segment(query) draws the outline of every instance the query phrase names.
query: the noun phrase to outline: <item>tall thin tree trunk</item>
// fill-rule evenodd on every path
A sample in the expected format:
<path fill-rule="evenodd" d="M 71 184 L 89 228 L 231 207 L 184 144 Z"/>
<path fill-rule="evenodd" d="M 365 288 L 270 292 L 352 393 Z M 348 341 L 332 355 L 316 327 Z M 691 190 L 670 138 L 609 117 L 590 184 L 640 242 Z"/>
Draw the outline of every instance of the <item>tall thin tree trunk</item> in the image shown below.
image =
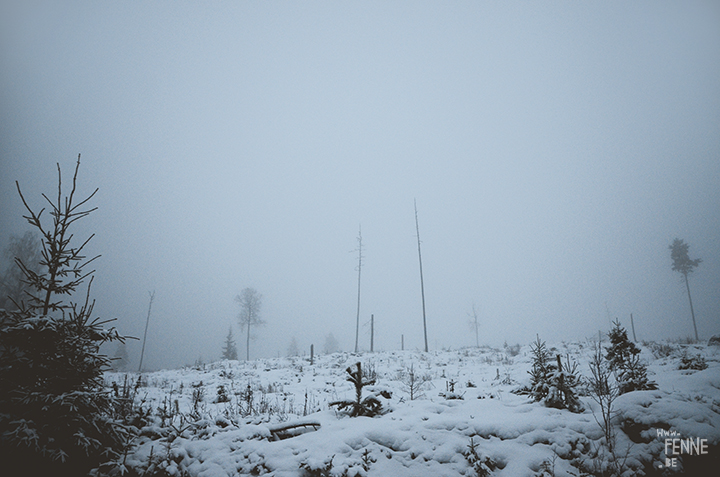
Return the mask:
<path fill-rule="evenodd" d="M 250 320 L 248 320 L 247 327 L 246 349 L 246 361 L 249 361 L 249 353 L 250 333 Z"/>
<path fill-rule="evenodd" d="M 423 321 L 425 352 L 428 352 L 428 342 L 426 322 L 426 313 L 424 291 L 423 272 L 422 268 L 422 264 L 419 229 L 418 215 L 417 210 L 416 201 L 414 201 L 415 209 L 416 228 L 418 244 L 418 250 L 420 271 L 421 291 L 422 304 L 423 316 Z"/>
<path fill-rule="evenodd" d="M 358 243 L 358 284 L 357 305 L 356 326 L 355 348 L 354 350 L 356 354 L 358 352 L 359 336 L 359 328 L 360 306 L 361 277 L 362 255 L 362 245 L 361 226 L 359 232 L 358 239 L 357 237 Z"/>
<path fill-rule="evenodd" d="M 151 291 L 153 292 L 149 292 L 150 298 L 148 313 L 146 321 L 146 325 L 144 333 L 143 342 L 138 372 L 142 372 L 142 366 L 146 341 L 147 333 L 148 329 L 152 303 L 154 299 L 155 291 Z"/>
<path fill-rule="evenodd" d="M 686 285 L 689 301 L 691 312 L 692 319 L 694 328 L 695 338 L 696 341 L 699 341 L 698 331 L 697 330 L 696 323 L 692 301 L 690 291 L 688 277 L 687 273 L 685 274 L 684 274 Z"/>
<path fill-rule="evenodd" d="M 479 347 L 479 338 L 478 321 L 477 310 L 476 312 L 475 304 L 473 304 L 473 310 L 474 326 L 476 338 L 476 347 L 480 348 Z"/>
<path fill-rule="evenodd" d="M 374 316 L 375 315 L 371 314 L 371 332 L 370 347 L 370 351 L 371 353 L 374 352 Z"/>
<path fill-rule="evenodd" d="M 634 342 L 638 341 L 636 339 L 635 329 L 634 325 L 633 314 L 631 313 L 630 315 L 632 332 L 633 334 L 633 340 Z"/>

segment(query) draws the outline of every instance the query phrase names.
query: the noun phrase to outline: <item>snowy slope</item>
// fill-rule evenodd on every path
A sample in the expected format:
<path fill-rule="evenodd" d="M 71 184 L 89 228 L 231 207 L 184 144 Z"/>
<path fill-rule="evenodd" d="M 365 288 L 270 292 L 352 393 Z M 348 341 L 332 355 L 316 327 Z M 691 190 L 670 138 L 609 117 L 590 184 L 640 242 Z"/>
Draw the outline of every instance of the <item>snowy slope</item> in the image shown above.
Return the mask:
<path fill-rule="evenodd" d="M 306 358 L 281 358 L 247 362 L 224 361 L 193 368 L 145 373 L 134 393 L 135 404 L 147 413 L 142 429 L 124 459 L 124 469 L 140 475 L 165 475 L 214 477 L 244 475 L 301 476 L 305 475 L 418 476 L 479 475 L 470 452 L 471 442 L 479 459 L 497 476 L 572 475 L 609 465 L 600 442 L 603 434 L 593 415 L 598 406 L 587 396 L 580 397 L 586 409 L 580 413 L 550 408 L 511 391 L 529 383 L 530 347 L 519 349 L 473 348 L 425 353 L 414 351 L 394 351 L 357 355 L 341 353 L 317 357 L 312 365 Z M 699 464 L 717 463 L 720 443 L 720 348 L 701 345 L 650 344 L 642 347 L 650 378 L 658 384 L 659 390 L 630 392 L 618 398 L 614 422 L 617 430 L 616 456 L 623 458 L 625 475 L 676 475 Z M 364 394 L 383 389 L 391 391 L 392 397 L 384 402 L 387 413 L 377 417 L 348 417 L 327 404 L 338 399 L 354 399 L 355 389 L 346 379 L 345 368 L 357 362 L 377 377 L 377 385 L 365 387 Z M 672 470 L 666 468 L 665 438 L 705 439 L 707 454 L 699 457 L 680 456 Z M 557 343 L 552 353 L 576 359 L 586 377 L 593 343 Z M 405 380 L 411 365 L 416 373 L 428 377 L 422 396 L 411 401 Z M 707 370 L 678 370 L 682 353 L 704 356 Z M 294 422 L 315 424 L 295 429 L 301 435 L 276 441 L 272 431 Z M 105 378 L 109 385 L 137 384 L 137 374 L 108 373 Z"/>

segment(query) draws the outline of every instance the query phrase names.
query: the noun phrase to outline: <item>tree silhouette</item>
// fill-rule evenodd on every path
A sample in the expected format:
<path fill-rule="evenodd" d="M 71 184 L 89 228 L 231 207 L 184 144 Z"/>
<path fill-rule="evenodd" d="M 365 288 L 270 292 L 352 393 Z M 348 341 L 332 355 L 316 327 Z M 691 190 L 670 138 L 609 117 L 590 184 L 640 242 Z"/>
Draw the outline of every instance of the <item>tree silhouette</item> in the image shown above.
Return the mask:
<path fill-rule="evenodd" d="M 97 209 L 86 205 L 98 189 L 83 200 L 78 200 L 75 194 L 80 159 L 79 155 L 69 194 L 63 197 L 61 171 L 58 163 L 58 188 L 55 202 L 42 193 L 48 207 L 36 212 L 30 207 L 16 181 L 16 187 L 27 212 L 24 217 L 40 234 L 41 258 L 38 269 L 35 263 L 25 263 L 20 256 L 15 260 L 30 290 L 18 304 L 19 310 L 0 312 L 0 430 L 0 454 L 4 475 L 85 475 L 93 468 L 116 457 L 129 438 L 129 430 L 112 417 L 113 398 L 104 389 L 103 372 L 110 368 L 110 359 L 100 353 L 100 347 L 107 342 L 124 340 L 114 328 L 104 329 L 109 320 L 92 318 L 95 301 L 89 297 L 94 271 L 88 271 L 86 267 L 98 257 L 87 259 L 83 251 L 93 234 L 83 242 L 75 240 L 73 224 Z M 85 295 L 77 297 L 76 292 L 89 278 Z"/>
<path fill-rule="evenodd" d="M 339 349 L 339 344 L 337 340 L 331 332 L 325 338 L 325 344 L 324 342 L 323 352 L 326 354 L 331 354 L 337 352 Z"/>
<path fill-rule="evenodd" d="M 234 338 L 233 339 L 232 330 L 230 326 L 229 331 L 224 344 L 222 352 L 222 359 L 233 360 L 237 360 L 237 350 Z"/>
<path fill-rule="evenodd" d="M 292 337 L 292 338 L 288 347 L 287 352 L 287 356 L 292 357 L 297 356 L 299 355 L 299 351 L 297 341 L 295 337 Z"/>
<path fill-rule="evenodd" d="M 251 326 L 261 325 L 265 323 L 260 317 L 260 310 L 262 303 L 262 296 L 254 288 L 244 288 L 240 294 L 235 297 L 235 301 L 240 305 L 239 322 L 241 327 L 247 327 L 246 354 L 246 360 L 249 360 L 249 352 L 250 334 Z"/>
<path fill-rule="evenodd" d="M 684 276 L 690 307 L 696 341 L 699 340 L 690 291 L 688 276 L 702 261 L 701 259 L 697 259 L 693 260 L 689 258 L 689 244 L 687 244 L 681 239 L 676 238 L 669 247 L 671 251 L 671 257 L 673 261 L 672 270 L 679 272 Z"/>

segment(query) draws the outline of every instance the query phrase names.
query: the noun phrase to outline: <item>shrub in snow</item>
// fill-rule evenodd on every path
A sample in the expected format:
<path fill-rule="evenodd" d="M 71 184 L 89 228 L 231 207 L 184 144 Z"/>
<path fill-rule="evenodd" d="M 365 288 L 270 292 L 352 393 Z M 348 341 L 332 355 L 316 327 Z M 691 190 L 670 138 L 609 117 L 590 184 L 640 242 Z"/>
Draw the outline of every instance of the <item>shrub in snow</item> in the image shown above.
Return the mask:
<path fill-rule="evenodd" d="M 678 368 L 680 370 L 705 370 L 708 366 L 705 359 L 702 355 L 697 355 L 689 357 L 685 352 L 681 358 L 681 362 Z"/>
<path fill-rule="evenodd" d="M 98 352 L 104 342 L 122 339 L 114 329 L 105 330 L 103 326 L 107 322 L 91 318 L 94 302 L 90 300 L 90 284 L 83 304 L 64 301 L 64 296 L 71 296 L 91 273 L 82 269 L 94 259 L 88 260 L 82 254 L 88 238 L 80 247 L 73 247 L 70 226 L 77 220 L 86 216 L 95 209 L 80 210 L 95 193 L 78 203 L 74 203 L 75 186 L 79 164 L 78 159 L 70 195 L 62 199 L 61 181 L 59 177 L 57 201 L 53 202 L 44 196 L 49 205 L 52 224 L 48 227 L 41 222 L 42 209 L 37 215 L 30 209 L 18 186 L 21 198 L 29 214 L 26 218 L 31 225 L 40 231 L 42 238 L 41 272 L 28 268 L 21 260 L 15 260 L 32 292 L 27 295 L 28 303 L 18 303 L 18 311 L 0 314 L 0 434 L 0 461 L 5 475 L 83 475 L 93 468 L 117 456 L 128 436 L 127 428 L 111 418 L 113 398 L 103 387 L 103 371 L 110 368 L 110 360 Z"/>
<path fill-rule="evenodd" d="M 669 357 L 670 356 L 677 351 L 677 347 L 666 343 L 643 342 L 643 346 L 648 346 L 652 352 L 653 356 L 657 359 Z"/>
<path fill-rule="evenodd" d="M 356 398 L 354 401 L 348 400 L 342 400 L 329 403 L 330 406 L 337 406 L 340 411 L 348 410 L 349 416 L 353 417 L 362 416 L 373 417 L 382 413 L 382 405 L 379 396 L 389 399 L 391 395 L 386 391 L 382 391 L 378 393 L 374 393 L 362 399 L 362 390 L 364 386 L 375 384 L 375 379 L 365 380 L 361 365 L 358 361 L 354 366 L 347 367 L 346 371 L 349 376 L 345 379 L 350 382 L 355 386 L 356 394 Z"/>
<path fill-rule="evenodd" d="M 450 381 L 446 381 L 446 392 L 439 392 L 439 396 L 443 397 L 448 400 L 460 400 L 464 399 L 464 393 L 460 394 L 460 393 L 455 392 L 455 386 L 457 382 L 451 379 Z"/>
<path fill-rule="evenodd" d="M 230 398 L 228 394 L 228 392 L 225 385 L 219 385 L 217 388 L 217 395 L 215 401 L 215 403 L 223 403 L 230 402 Z"/>
<path fill-rule="evenodd" d="M 309 459 L 305 461 L 300 463 L 299 467 L 303 472 L 303 477 L 332 477 L 331 471 L 333 466 L 332 463 L 334 456 L 332 456 L 324 461 L 320 462 Z"/>
<path fill-rule="evenodd" d="M 640 350 L 635 344 L 629 341 L 626 331 L 617 320 L 613 324 L 613 328 L 608 334 L 611 346 L 606 348 L 606 358 L 609 363 L 610 369 L 615 372 L 619 387 L 620 394 L 638 390 L 650 390 L 657 389 L 657 385 L 653 382 L 648 380 L 647 375 L 647 368 L 640 360 L 639 356 Z"/>

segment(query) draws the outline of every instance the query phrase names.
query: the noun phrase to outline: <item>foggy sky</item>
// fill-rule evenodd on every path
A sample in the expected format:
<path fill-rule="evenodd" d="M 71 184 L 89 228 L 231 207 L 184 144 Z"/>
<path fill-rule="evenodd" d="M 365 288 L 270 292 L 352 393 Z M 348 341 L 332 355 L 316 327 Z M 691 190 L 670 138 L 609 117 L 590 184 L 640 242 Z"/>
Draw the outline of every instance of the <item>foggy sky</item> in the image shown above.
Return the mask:
<path fill-rule="evenodd" d="M 266 321 L 251 344 L 251 358 L 284 355 L 293 336 L 303 350 L 321 347 L 331 331 L 345 350 L 353 350 L 357 294 L 357 234 L 361 225 L 364 249 L 361 301 L 361 345 L 369 348 L 369 315 L 376 316 L 376 349 L 397 349 L 404 333 L 406 348 L 423 348 L 421 299 L 413 199 L 418 205 L 430 349 L 474 345 L 475 338 L 467 322 L 474 303 L 479 311 L 482 344 L 527 343 L 538 333 L 543 340 L 582 339 L 607 330 L 616 316 L 626 327 L 633 312 L 638 339 L 678 338 L 694 334 L 682 275 L 672 271 L 668 246 L 676 236 L 690 244 L 690 257 L 704 259 L 690 281 L 700 338 L 720 333 L 720 3 L 709 1 L 671 2 L 87 2 L 5 1 L 0 4 L 0 245 L 28 229 L 13 181 L 18 180 L 29 203 L 39 209 L 42 193 L 56 194 L 58 161 L 68 182 L 78 153 L 82 154 L 79 182 L 81 194 L 100 189 L 92 204 L 100 208 L 77 225 L 76 238 L 96 233 L 88 252 L 100 255 L 93 290 L 98 316 L 115 319 L 120 332 L 142 338 L 150 291 L 156 290 L 144 363 L 150 369 L 218 359 L 230 325 L 244 357 L 244 334 L 237 326 L 238 307 L 233 298 L 246 286 L 263 294 L 262 318 Z M 128 344 L 134 367 L 138 365 L 140 342 Z"/>

